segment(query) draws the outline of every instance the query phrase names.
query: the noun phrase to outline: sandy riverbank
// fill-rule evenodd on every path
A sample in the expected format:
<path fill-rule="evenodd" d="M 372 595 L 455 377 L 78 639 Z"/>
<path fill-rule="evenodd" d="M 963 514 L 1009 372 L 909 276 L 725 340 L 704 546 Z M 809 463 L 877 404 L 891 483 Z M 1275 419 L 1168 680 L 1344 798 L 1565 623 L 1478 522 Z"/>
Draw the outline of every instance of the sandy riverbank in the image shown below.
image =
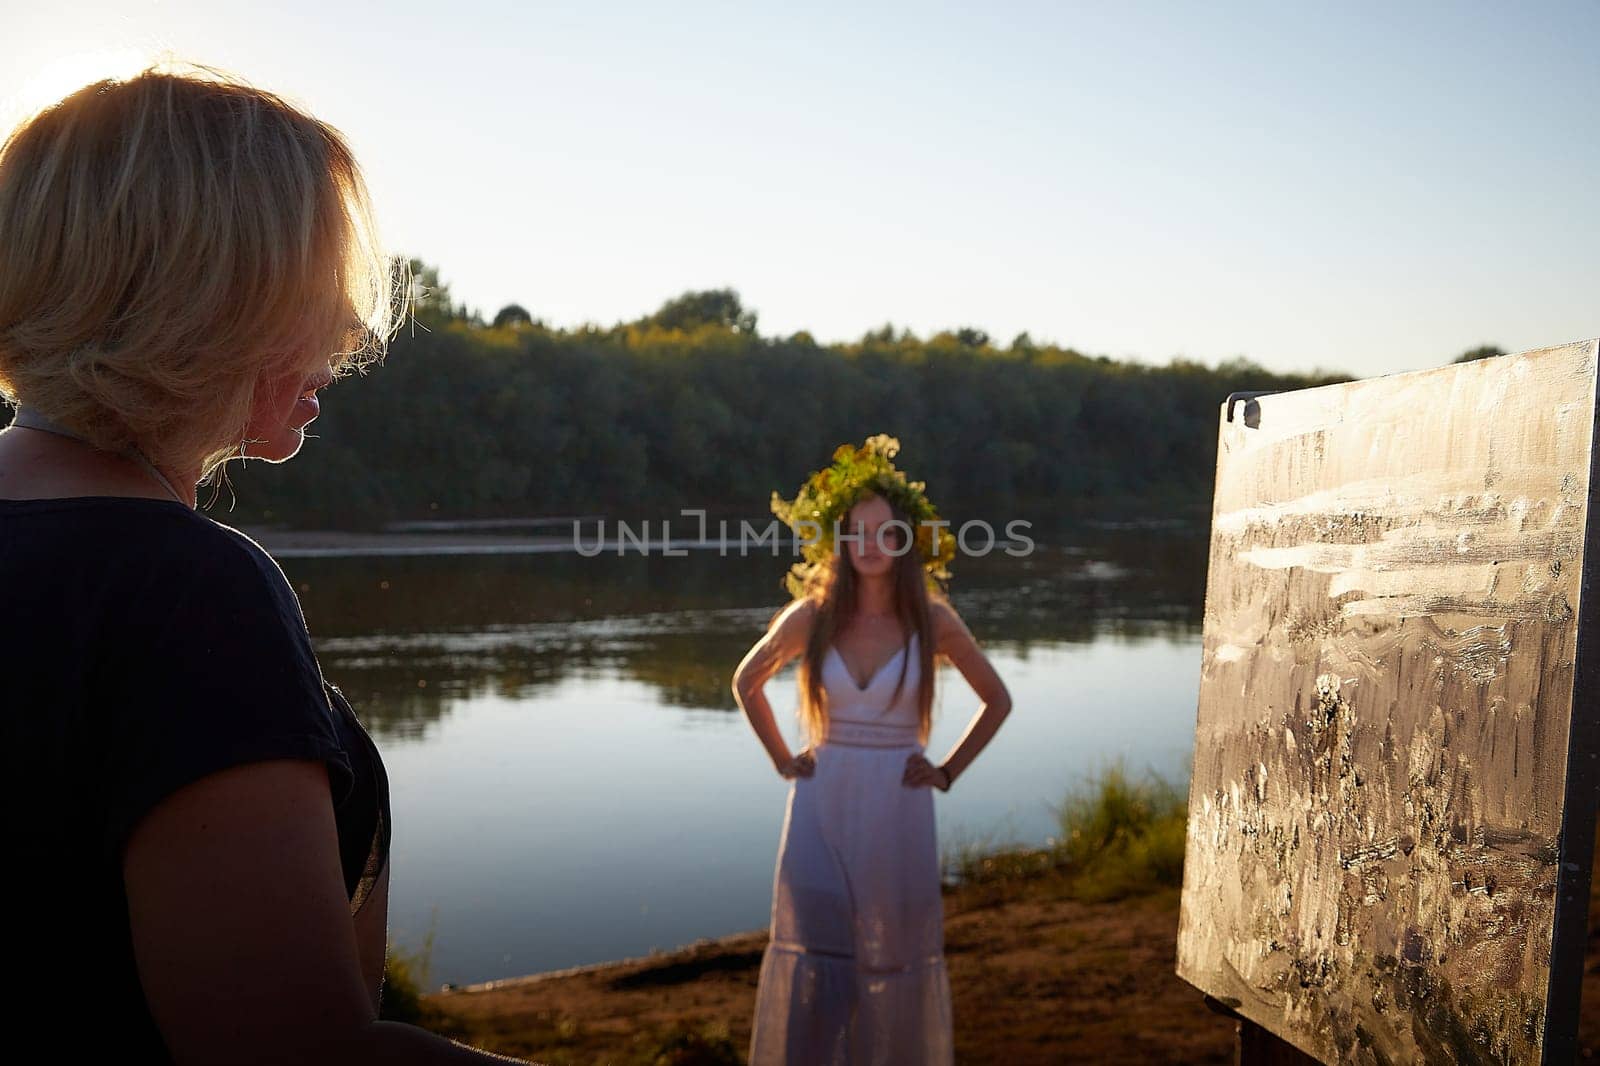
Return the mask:
<path fill-rule="evenodd" d="M 1206 1009 L 1198 992 L 1173 974 L 1178 910 L 1177 889 L 1108 903 L 1080 902 L 1063 874 L 1044 874 L 1003 883 L 950 889 L 945 894 L 947 955 L 953 992 L 958 1063 L 1018 1065 L 1067 1063 L 1225 1064 L 1233 1061 L 1234 1023 Z M 549 1064 L 650 1063 L 675 1033 L 711 1034 L 707 1046 L 736 1052 L 736 1059 L 689 1055 L 659 1061 L 681 1063 L 743 1061 L 765 931 L 753 931 L 643 958 L 474 986 L 425 996 L 426 1025 L 473 1044 Z M 1585 1062 L 1600 1055 L 1600 893 L 1593 893 L 1580 1034 Z"/>
<path fill-rule="evenodd" d="M 1073 1062 L 1230 1063 L 1233 1026 L 1203 1006 L 1200 994 L 1173 976 L 1178 895 L 1176 890 L 1114 903 L 1085 903 L 1072 899 L 1065 880 L 1050 875 L 1019 884 L 955 890 L 946 893 L 946 941 L 954 1004 L 958 1062 L 1016 1064 Z M 650 1061 L 642 1052 L 661 1047 L 676 1028 L 724 1033 L 741 1058 L 748 1044 L 756 980 L 767 933 L 758 931 L 706 942 L 647 958 L 436 993 L 425 1000 L 433 1026 L 484 1047 L 552 1064 Z"/>

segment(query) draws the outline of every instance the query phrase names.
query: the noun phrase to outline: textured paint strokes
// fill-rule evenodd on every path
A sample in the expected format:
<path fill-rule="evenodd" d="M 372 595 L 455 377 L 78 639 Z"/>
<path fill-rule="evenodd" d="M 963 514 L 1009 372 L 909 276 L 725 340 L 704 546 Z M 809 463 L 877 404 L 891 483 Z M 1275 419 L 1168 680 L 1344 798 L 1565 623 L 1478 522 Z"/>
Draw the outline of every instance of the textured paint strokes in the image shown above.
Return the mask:
<path fill-rule="evenodd" d="M 1260 398 L 1259 427 L 1221 420 L 1178 968 L 1182 977 L 1327 1063 L 1539 1062 L 1548 983 L 1594 414 L 1596 346 L 1593 342 L 1428 371 Z"/>

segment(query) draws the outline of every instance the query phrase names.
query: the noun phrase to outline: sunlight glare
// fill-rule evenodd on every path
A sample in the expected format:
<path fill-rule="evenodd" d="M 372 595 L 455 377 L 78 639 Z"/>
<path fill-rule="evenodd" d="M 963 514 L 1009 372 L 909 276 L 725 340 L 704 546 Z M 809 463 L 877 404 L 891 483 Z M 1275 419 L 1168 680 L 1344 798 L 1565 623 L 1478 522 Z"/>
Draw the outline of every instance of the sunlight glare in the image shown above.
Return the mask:
<path fill-rule="evenodd" d="M 15 92 L 0 100 L 0 130 L 10 130 L 23 121 L 81 88 L 101 79 L 130 77 L 161 60 L 160 54 L 150 50 L 124 46 L 63 53 L 36 69 Z"/>

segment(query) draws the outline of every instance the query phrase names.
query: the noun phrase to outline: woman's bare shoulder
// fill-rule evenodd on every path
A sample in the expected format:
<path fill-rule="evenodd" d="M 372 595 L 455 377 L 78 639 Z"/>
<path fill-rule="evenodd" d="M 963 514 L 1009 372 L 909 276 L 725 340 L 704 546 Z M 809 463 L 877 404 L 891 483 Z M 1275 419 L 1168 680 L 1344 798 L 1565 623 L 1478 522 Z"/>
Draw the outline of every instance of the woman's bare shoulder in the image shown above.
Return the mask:
<path fill-rule="evenodd" d="M 933 632 L 935 650 L 936 654 L 946 654 L 961 641 L 970 639 L 970 633 L 954 606 L 943 596 L 929 598 L 929 617 Z"/>
<path fill-rule="evenodd" d="M 799 598 L 782 607 L 769 623 L 767 630 L 751 648 L 735 672 L 735 687 L 742 691 L 750 685 L 774 676 L 786 662 L 803 653 L 809 641 L 815 618 L 815 604 L 806 598 Z"/>
<path fill-rule="evenodd" d="M 960 617 L 956 610 L 949 600 L 941 596 L 934 596 L 929 598 L 929 614 L 930 620 L 936 629 L 947 627 L 953 624 L 960 624 Z"/>
<path fill-rule="evenodd" d="M 808 638 L 817 618 L 818 610 L 816 602 L 811 597 L 797 597 L 781 610 L 770 628 L 770 632 L 774 639 L 787 644 L 799 643 L 803 645 Z"/>

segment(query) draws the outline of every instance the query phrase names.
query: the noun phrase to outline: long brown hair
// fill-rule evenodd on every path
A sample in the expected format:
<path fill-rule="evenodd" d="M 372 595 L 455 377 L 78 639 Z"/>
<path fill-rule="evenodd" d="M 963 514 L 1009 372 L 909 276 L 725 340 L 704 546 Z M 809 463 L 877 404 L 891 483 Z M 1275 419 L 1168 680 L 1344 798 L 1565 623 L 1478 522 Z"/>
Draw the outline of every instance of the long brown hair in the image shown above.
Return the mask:
<path fill-rule="evenodd" d="M 828 718 L 827 694 L 822 682 L 822 665 L 836 635 L 848 628 L 857 610 L 858 579 L 847 551 L 837 547 L 825 564 L 812 572 L 805 594 L 816 605 L 815 618 L 798 670 L 799 715 L 808 740 L 815 745 L 826 739 Z M 932 602 L 920 553 L 914 547 L 893 558 L 894 609 L 903 633 L 918 635 L 919 674 L 917 700 L 920 743 L 926 743 L 930 732 L 934 689 L 934 646 L 930 607 Z M 896 528 L 902 545 L 912 525 L 905 514 L 887 499 L 893 518 L 906 525 Z M 900 672 L 889 706 L 898 700 L 904 687 L 910 654 L 902 657 Z"/>

